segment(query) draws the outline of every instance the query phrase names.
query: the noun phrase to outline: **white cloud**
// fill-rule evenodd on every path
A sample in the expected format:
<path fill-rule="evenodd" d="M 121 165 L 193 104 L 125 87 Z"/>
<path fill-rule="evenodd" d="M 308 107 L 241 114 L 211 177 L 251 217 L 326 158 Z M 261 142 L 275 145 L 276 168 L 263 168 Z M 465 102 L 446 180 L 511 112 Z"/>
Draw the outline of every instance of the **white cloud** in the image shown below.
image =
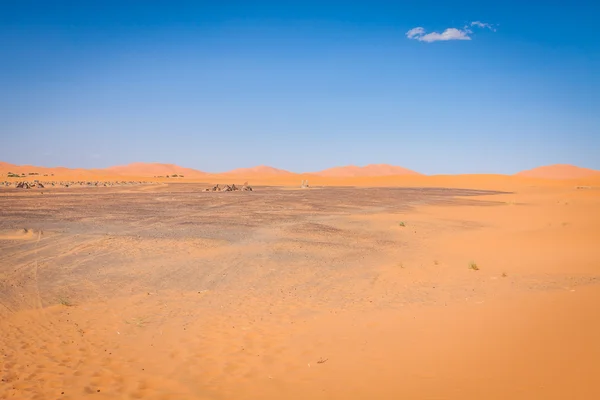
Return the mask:
<path fill-rule="evenodd" d="M 416 37 L 420 37 L 425 34 L 425 31 L 423 27 L 417 27 L 410 30 L 406 33 L 406 36 L 411 39 L 415 38 Z"/>
<path fill-rule="evenodd" d="M 491 30 L 495 32 L 496 30 L 492 25 L 488 23 L 484 23 L 480 21 L 473 21 L 472 23 L 471 21 L 471 26 L 476 26 L 480 28 L 486 28 Z"/>
<path fill-rule="evenodd" d="M 428 42 L 442 41 L 457 40 L 472 40 L 469 36 L 471 32 L 468 30 L 462 30 L 454 28 L 448 28 L 442 33 L 433 32 L 419 37 L 417 40 Z"/>
<path fill-rule="evenodd" d="M 491 25 L 480 21 L 475 21 L 461 29 L 455 28 L 448 28 L 441 33 L 435 32 L 427 33 L 423 27 L 418 27 L 411 29 L 405 34 L 408 39 L 416 40 L 429 43 L 439 41 L 462 40 L 471 40 L 470 36 L 473 32 L 468 26 L 474 26 L 480 28 L 487 28 L 495 32 L 495 28 Z"/>

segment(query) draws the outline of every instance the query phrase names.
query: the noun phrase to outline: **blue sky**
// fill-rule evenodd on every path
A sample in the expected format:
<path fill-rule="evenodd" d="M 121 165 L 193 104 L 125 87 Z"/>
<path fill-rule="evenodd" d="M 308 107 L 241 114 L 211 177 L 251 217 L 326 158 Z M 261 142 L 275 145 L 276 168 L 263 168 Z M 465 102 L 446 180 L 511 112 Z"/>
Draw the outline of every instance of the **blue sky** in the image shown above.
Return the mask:
<path fill-rule="evenodd" d="M 544 164 L 567 163 L 600 170 L 600 43 L 595 25 L 600 17 L 600 7 L 592 2 L 452 1 L 269 1 L 54 1 L 0 0 L 0 159 L 9 163 L 94 168 L 139 161 L 173 163 L 212 172 L 264 164 L 303 173 L 346 164 L 390 163 L 430 174 L 463 173 L 512 173 Z"/>

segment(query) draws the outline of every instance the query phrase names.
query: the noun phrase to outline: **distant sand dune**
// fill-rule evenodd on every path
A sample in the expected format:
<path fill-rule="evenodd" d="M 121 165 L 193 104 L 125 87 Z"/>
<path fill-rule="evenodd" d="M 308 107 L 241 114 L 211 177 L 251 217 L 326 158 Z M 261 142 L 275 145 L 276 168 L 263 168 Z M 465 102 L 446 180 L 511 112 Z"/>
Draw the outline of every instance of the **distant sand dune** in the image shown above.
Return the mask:
<path fill-rule="evenodd" d="M 106 168 L 105 171 L 107 172 L 125 176 L 134 176 L 147 177 L 164 176 L 168 175 L 171 176 L 175 174 L 179 175 L 183 175 L 190 178 L 204 176 L 206 173 L 194 169 L 182 167 L 174 164 L 146 163 L 137 162 L 122 166 L 117 166 Z"/>
<path fill-rule="evenodd" d="M 223 173 L 223 175 L 242 175 L 246 176 L 255 175 L 265 176 L 274 175 L 279 175 L 294 174 L 292 172 L 268 166 L 260 165 L 255 167 L 249 168 L 242 168 L 236 169 Z"/>
<path fill-rule="evenodd" d="M 534 178 L 551 179 L 577 179 L 593 177 L 600 177 L 600 171 L 566 164 L 553 164 L 555 165 L 543 166 L 528 170 L 522 171 L 516 174 L 517 176 Z"/>
<path fill-rule="evenodd" d="M 352 165 L 340 167 L 335 167 L 314 173 L 314 175 L 326 177 L 369 177 L 382 176 L 405 175 L 422 175 L 419 173 L 402 167 L 383 164 L 373 164 L 362 167 Z"/>
<path fill-rule="evenodd" d="M 567 179 L 570 185 L 583 185 L 596 186 L 600 185 L 600 171 L 569 165 L 559 164 L 539 167 L 512 175 L 492 174 L 426 175 L 401 167 L 384 164 L 373 164 L 362 167 L 353 165 L 333 168 L 311 173 L 297 173 L 263 165 L 250 168 L 242 168 L 220 173 L 209 173 L 172 164 L 150 163 L 134 163 L 102 169 L 74 169 L 63 167 L 45 167 L 26 165 L 16 165 L 0 161 L 0 181 L 7 179 L 9 172 L 19 174 L 18 179 L 50 181 L 69 180 L 111 181 L 116 180 L 149 180 L 164 182 L 191 182 L 232 183 L 241 184 L 247 180 L 254 185 L 299 186 L 302 180 L 308 179 L 312 187 L 321 186 L 419 186 L 472 187 L 481 188 L 496 187 L 501 184 L 507 187 L 536 184 L 546 180 L 555 180 L 555 183 L 548 182 L 543 184 L 559 184 Z M 172 175 L 178 175 L 175 180 Z"/>

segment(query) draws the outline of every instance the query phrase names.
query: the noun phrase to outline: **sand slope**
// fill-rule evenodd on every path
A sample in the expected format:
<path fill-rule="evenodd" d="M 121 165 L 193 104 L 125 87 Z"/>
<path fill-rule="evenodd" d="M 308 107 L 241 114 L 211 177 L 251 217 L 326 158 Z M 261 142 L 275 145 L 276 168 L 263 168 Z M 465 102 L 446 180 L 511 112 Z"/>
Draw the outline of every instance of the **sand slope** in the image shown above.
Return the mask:
<path fill-rule="evenodd" d="M 250 176 L 267 177 L 275 175 L 296 175 L 289 171 L 283 170 L 268 166 L 262 165 L 257 166 L 249 168 L 241 168 L 221 173 L 215 175 L 232 176 Z"/>
<path fill-rule="evenodd" d="M 600 171 L 566 164 L 556 164 L 552 165 L 538 167 L 530 170 L 522 171 L 516 174 L 516 176 L 547 179 L 577 179 L 593 177 L 600 177 Z"/>
<path fill-rule="evenodd" d="M 314 173 L 296 173 L 263 165 L 251 168 L 243 168 L 221 173 L 208 173 L 172 164 L 146 163 L 134 163 L 123 166 L 116 166 L 103 169 L 73 169 L 62 167 L 51 168 L 25 165 L 21 166 L 0 162 L 0 178 L 6 178 L 8 172 L 23 174 L 26 180 L 39 179 L 45 175 L 47 179 L 92 180 L 151 180 L 161 182 L 171 182 L 165 176 L 182 175 L 177 181 L 194 182 L 239 184 L 248 181 L 254 185 L 274 185 L 299 186 L 302 180 L 308 179 L 311 186 L 438 186 L 470 188 L 491 188 L 500 183 L 505 187 L 518 187 L 532 185 L 562 185 L 562 181 L 569 185 L 600 185 L 600 171 L 566 165 L 551 165 L 537 168 L 512 175 L 487 174 L 441 175 L 426 176 L 404 168 L 382 164 L 376 164 L 363 167 L 354 166 L 338 167 Z"/>
<path fill-rule="evenodd" d="M 11 171 L 12 173 L 11 169 L 13 169 L 17 167 L 16 165 L 0 161 L 0 171 L 4 172 L 5 171 Z"/>
<path fill-rule="evenodd" d="M 63 167 L 46 167 L 27 165 L 16 165 L 5 163 L 0 163 L 0 178 L 5 178 L 9 172 L 20 175 L 24 174 L 23 178 L 28 180 L 35 179 L 74 179 L 100 179 L 106 173 L 101 170 L 74 169 Z M 116 174 L 110 174 L 115 178 Z M 13 178 L 17 180 L 22 178 Z"/>
<path fill-rule="evenodd" d="M 352 165 L 340 167 L 335 167 L 311 174 L 313 175 L 327 177 L 334 177 L 338 178 L 343 177 L 370 177 L 381 176 L 404 175 L 420 175 L 419 173 L 402 167 L 383 164 L 372 164 L 362 167 Z"/>
<path fill-rule="evenodd" d="M 191 178 L 205 176 L 206 173 L 194 169 L 182 167 L 174 164 L 148 163 L 142 163 L 138 162 L 122 166 L 114 166 L 105 169 L 106 173 L 111 174 L 115 174 L 125 176 L 150 177 L 172 175 L 176 174 Z"/>

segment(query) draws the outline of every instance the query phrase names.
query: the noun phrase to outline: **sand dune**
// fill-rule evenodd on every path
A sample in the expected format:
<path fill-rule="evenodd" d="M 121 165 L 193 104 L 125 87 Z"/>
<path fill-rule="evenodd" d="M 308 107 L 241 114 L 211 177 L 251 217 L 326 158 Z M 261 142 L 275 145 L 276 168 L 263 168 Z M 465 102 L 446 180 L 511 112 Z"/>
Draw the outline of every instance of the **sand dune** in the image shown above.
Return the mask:
<path fill-rule="evenodd" d="M 556 164 L 552 165 L 538 167 L 530 170 L 522 171 L 516 174 L 517 176 L 548 179 L 576 179 L 594 177 L 600 177 L 600 171 L 566 164 Z"/>
<path fill-rule="evenodd" d="M 600 180 L 600 171 L 568 165 L 551 165 L 520 172 L 514 175 L 489 174 L 437 175 L 425 175 L 400 167 L 383 164 L 374 164 L 363 167 L 353 166 L 337 167 L 314 173 L 297 173 L 262 165 L 250 168 L 242 168 L 220 173 L 208 173 L 172 164 L 148 163 L 135 163 L 103 169 L 74 169 L 62 167 L 44 167 L 25 165 L 16 165 L 0 161 L 0 177 L 6 177 L 9 172 L 23 174 L 25 179 L 37 179 L 45 175 L 56 179 L 107 180 L 130 179 L 153 180 L 169 182 L 166 176 L 178 175 L 178 181 L 224 183 L 239 180 L 248 180 L 255 184 L 298 186 L 303 179 L 309 179 L 311 185 L 339 186 L 405 186 L 409 185 L 470 187 L 474 184 L 478 187 L 491 187 L 502 181 L 509 185 L 528 185 L 535 184 L 554 185 L 547 180 L 569 180 L 570 184 L 597 185 Z"/>
<path fill-rule="evenodd" d="M 16 165 L 0 161 L 0 171 L 9 171 L 17 167 Z"/>
<path fill-rule="evenodd" d="M 58 177 L 72 179 L 99 179 L 97 178 L 105 173 L 101 170 L 87 169 L 79 168 L 75 169 L 63 167 L 48 167 L 28 165 L 17 165 L 6 163 L 0 163 L 0 177 L 6 177 L 9 172 L 15 174 L 22 175 L 27 179 L 42 179 L 39 177 Z"/>
<path fill-rule="evenodd" d="M 382 176 L 405 175 L 420 175 L 419 173 L 402 167 L 383 164 L 371 164 L 366 166 L 362 167 L 352 165 L 340 167 L 336 167 L 313 173 L 312 175 L 328 177 L 369 177 Z"/>
<path fill-rule="evenodd" d="M 226 175 L 249 176 L 255 176 L 264 177 L 276 175 L 289 175 L 294 174 L 292 172 L 268 166 L 262 165 L 257 166 L 249 168 L 242 168 L 236 169 L 218 174 L 221 175 Z"/>
<path fill-rule="evenodd" d="M 44 171 L 44 172 L 48 171 L 53 168 L 32 166 L 28 165 L 17 165 L 4 162 L 0 161 L 0 174 L 6 174 L 9 172 L 21 174 L 21 173 L 36 172 Z"/>
<path fill-rule="evenodd" d="M 185 177 L 193 178 L 207 175 L 204 172 L 189 168 L 182 167 L 174 164 L 148 163 L 137 162 L 126 165 L 109 167 L 104 170 L 108 173 L 112 173 L 124 176 L 150 177 L 171 175 L 182 175 Z"/>

